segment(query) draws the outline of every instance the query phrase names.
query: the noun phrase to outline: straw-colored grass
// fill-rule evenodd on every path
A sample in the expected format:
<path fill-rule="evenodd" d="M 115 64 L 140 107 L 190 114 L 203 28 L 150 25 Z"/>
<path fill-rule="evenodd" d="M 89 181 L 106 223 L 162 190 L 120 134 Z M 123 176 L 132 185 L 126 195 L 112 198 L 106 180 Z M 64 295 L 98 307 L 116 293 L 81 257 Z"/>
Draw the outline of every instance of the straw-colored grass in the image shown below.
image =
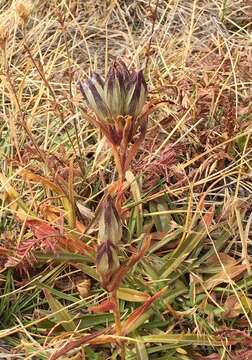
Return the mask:
<path fill-rule="evenodd" d="M 76 84 L 95 70 L 105 75 L 111 61 L 120 55 L 132 68 L 146 66 L 145 73 L 149 91 L 149 101 L 163 100 L 162 105 L 150 116 L 146 138 L 127 176 L 128 186 L 124 210 L 124 240 L 120 247 L 120 262 L 126 261 L 142 244 L 142 232 L 151 232 L 151 246 L 144 256 L 126 275 L 118 292 L 127 360 L 252 359 L 251 317 L 252 305 L 251 241 L 252 157 L 252 47 L 252 6 L 249 0 L 132 0 L 92 0 L 10 1 L 0 0 L 0 66 L 0 159 L 1 163 L 0 180 L 0 359 L 55 359 L 64 345 L 70 346 L 61 359 L 120 359 L 119 339 L 113 332 L 114 318 L 111 312 L 96 313 L 98 304 L 107 299 L 107 293 L 100 286 L 95 269 L 94 261 L 97 238 L 96 209 L 107 187 L 115 179 L 116 173 L 109 145 L 98 130 L 89 124 L 85 116 L 87 108 Z"/>

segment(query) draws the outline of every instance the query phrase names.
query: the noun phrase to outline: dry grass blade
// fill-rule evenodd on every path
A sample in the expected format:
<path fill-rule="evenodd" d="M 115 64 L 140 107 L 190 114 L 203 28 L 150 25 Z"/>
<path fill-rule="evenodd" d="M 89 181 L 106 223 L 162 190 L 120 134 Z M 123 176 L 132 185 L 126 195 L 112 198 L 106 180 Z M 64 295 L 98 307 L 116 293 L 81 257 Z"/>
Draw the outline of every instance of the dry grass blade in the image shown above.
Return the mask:
<path fill-rule="evenodd" d="M 252 79 L 251 22 L 252 8 L 250 0 L 178 0 L 174 1 L 158 0 L 78 0 L 60 1 L 0 0 L 0 319 L 1 357 L 38 360 L 62 358 L 147 360 L 161 359 L 182 360 L 196 359 L 223 360 L 251 358 L 251 324 L 252 188 Z M 83 98 L 78 84 L 91 86 L 88 102 Z M 102 226 L 101 209 L 110 196 L 108 209 Z M 89 106 L 106 103 L 105 109 Z M 109 72 L 111 81 L 104 79 Z"/>

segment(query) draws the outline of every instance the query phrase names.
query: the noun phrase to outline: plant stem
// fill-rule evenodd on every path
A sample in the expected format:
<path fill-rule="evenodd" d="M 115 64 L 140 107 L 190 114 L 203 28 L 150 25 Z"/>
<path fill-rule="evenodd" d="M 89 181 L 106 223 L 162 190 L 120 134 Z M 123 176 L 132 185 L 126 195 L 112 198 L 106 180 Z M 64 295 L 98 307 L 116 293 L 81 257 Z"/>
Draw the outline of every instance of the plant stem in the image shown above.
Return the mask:
<path fill-rule="evenodd" d="M 116 334 L 119 336 L 121 336 L 121 328 L 120 313 L 118 301 L 117 296 L 117 290 L 113 290 L 111 293 L 111 299 L 114 305 L 114 310 L 115 324 Z"/>
<path fill-rule="evenodd" d="M 112 144 L 112 150 L 114 158 L 117 171 L 118 171 L 119 178 L 122 182 L 124 179 L 124 172 L 122 164 L 120 155 L 115 145 Z"/>
<path fill-rule="evenodd" d="M 116 289 L 111 292 L 111 299 L 114 305 L 113 307 L 113 311 L 115 320 L 115 332 L 117 336 L 121 336 L 122 334 L 122 329 L 120 317 L 120 312 L 118 300 L 117 295 L 117 289 Z M 125 358 L 125 348 L 124 343 L 120 341 L 121 355 L 121 359 L 124 360 Z"/>

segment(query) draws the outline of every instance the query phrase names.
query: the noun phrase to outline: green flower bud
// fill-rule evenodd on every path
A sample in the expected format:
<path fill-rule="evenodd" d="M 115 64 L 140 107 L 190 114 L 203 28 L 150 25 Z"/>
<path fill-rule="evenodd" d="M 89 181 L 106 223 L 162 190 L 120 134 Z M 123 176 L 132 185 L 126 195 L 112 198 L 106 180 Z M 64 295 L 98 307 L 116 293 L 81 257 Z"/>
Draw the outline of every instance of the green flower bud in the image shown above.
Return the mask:
<path fill-rule="evenodd" d="M 98 239 L 99 243 L 105 242 L 108 241 L 112 242 L 114 244 L 118 244 L 120 241 L 122 237 L 122 226 L 120 218 L 116 209 L 113 202 L 112 197 L 108 196 L 102 207 L 101 213 L 99 219 L 99 226 Z"/>
<path fill-rule="evenodd" d="M 128 86 L 128 89 L 126 101 L 126 110 L 127 114 L 133 116 L 131 117 L 136 117 L 140 115 L 142 111 L 147 95 L 147 86 L 143 75 L 143 71 L 141 70 L 138 72 L 134 72 L 131 77 L 131 79 Z"/>
<path fill-rule="evenodd" d="M 117 248 L 112 242 L 108 241 L 102 243 L 98 246 L 96 260 L 96 270 L 99 275 L 101 279 L 102 284 L 106 286 L 106 285 L 109 281 L 112 275 L 119 269 L 120 265 L 120 264 L 117 253 Z"/>
<path fill-rule="evenodd" d="M 104 82 L 100 75 L 96 73 L 92 73 L 92 74 L 91 78 L 87 79 L 84 83 L 80 83 L 80 89 L 82 94 L 86 100 L 90 108 L 94 111 L 98 118 L 104 120 L 111 117 L 111 115 L 108 107 L 105 101 L 104 96 Z"/>
<path fill-rule="evenodd" d="M 114 117 L 125 114 L 125 102 L 127 87 L 128 83 L 130 79 L 130 74 L 128 69 L 124 62 L 116 59 L 110 67 L 107 76 L 105 84 L 105 91 L 106 101 L 109 108 L 111 112 Z"/>

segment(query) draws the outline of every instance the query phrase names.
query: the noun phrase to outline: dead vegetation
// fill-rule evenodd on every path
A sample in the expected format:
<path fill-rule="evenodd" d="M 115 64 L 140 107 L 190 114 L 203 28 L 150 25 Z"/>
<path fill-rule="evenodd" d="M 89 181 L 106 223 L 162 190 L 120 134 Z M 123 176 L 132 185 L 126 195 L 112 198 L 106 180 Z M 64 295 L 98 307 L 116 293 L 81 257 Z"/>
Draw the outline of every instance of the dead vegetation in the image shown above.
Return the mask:
<path fill-rule="evenodd" d="M 0 48 L 1 53 L 0 86 L 0 262 L 1 266 L 0 281 L 0 357 L 18 359 L 115 359 L 125 356 L 126 360 L 171 359 L 243 360 L 252 358 L 251 319 L 251 242 L 252 90 L 251 5 L 249 0 L 105 1 L 101 0 L 33 1 L 24 0 L 8 1 L 0 0 Z M 116 331 L 114 321 L 115 305 L 100 284 L 95 265 L 98 230 L 97 218 L 99 206 L 111 183 L 117 184 L 117 173 L 110 145 L 101 132 L 88 121 L 89 110 L 79 91 L 78 82 L 87 79 L 93 70 L 105 76 L 111 63 L 120 56 L 133 70 L 145 67 L 145 76 L 148 86 L 148 103 L 155 104 L 155 110 L 149 116 L 145 139 L 131 163 L 120 190 L 124 192 L 121 214 L 123 236 L 118 251 L 119 261 L 125 271 L 118 290 L 121 336 Z M 121 344 L 126 344 L 124 355 Z"/>

